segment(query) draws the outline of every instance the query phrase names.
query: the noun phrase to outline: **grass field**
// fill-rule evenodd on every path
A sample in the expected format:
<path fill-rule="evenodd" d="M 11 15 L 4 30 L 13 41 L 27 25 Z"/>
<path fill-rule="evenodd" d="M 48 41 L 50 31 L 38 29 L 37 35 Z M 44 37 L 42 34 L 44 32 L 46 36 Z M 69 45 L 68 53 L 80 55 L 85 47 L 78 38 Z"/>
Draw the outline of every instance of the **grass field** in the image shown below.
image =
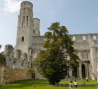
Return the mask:
<path fill-rule="evenodd" d="M 49 86 L 48 81 L 40 80 L 35 80 L 34 79 L 30 80 L 18 81 L 8 84 L 2 85 L 0 85 L 0 89 L 69 89 L 69 87 L 68 86 L 64 86 L 64 88 L 62 85 L 62 87 L 50 85 Z M 77 82 L 79 85 L 77 89 L 98 89 L 98 83 L 95 81 L 89 80 L 89 82 L 85 82 L 85 85 L 82 85 L 84 80 L 77 80 Z M 65 80 L 61 81 L 60 83 L 69 84 L 69 81 L 63 81 Z M 33 87 L 33 84 L 36 84 L 36 87 Z M 75 89 L 74 87 L 73 89 Z"/>

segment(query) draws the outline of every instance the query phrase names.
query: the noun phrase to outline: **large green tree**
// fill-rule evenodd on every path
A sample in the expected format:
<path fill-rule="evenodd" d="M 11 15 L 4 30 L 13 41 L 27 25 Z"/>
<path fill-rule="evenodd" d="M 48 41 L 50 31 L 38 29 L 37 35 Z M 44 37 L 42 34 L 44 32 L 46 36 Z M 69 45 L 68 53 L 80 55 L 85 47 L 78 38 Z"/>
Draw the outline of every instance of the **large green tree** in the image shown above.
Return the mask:
<path fill-rule="evenodd" d="M 54 22 L 56 23 L 52 23 L 52 24 L 48 29 L 49 31 L 45 33 L 44 38 L 45 36 L 45 41 L 43 45 L 43 47 L 47 50 L 42 50 L 38 55 L 34 62 L 32 63 L 35 65 L 37 65 L 37 67 L 41 74 L 45 76 L 43 77 L 46 77 L 50 84 L 54 84 L 60 82 L 61 79 L 66 78 L 64 77 L 68 74 L 67 73 L 68 66 L 75 66 L 73 65 L 77 66 L 77 60 L 79 59 L 77 55 L 74 54 L 75 51 L 73 47 L 72 48 L 73 43 L 69 36 L 68 35 L 68 31 L 66 27 L 64 26 L 60 26 L 59 22 Z"/>

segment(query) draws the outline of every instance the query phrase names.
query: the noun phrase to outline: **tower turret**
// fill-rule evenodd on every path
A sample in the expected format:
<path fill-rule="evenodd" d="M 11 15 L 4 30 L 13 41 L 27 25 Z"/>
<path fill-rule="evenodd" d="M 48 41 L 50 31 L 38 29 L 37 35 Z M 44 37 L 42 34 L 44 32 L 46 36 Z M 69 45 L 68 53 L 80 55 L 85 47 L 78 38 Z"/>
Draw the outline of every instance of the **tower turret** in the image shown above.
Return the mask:
<path fill-rule="evenodd" d="M 33 4 L 27 1 L 23 1 L 21 4 L 20 15 L 18 17 L 18 23 L 17 32 L 16 47 L 14 48 L 19 49 L 22 51 L 26 53 L 28 53 L 28 49 L 30 45 L 31 47 L 32 42 L 31 42 L 33 34 Z"/>
<path fill-rule="evenodd" d="M 33 36 L 40 36 L 40 30 L 39 32 L 40 24 L 40 20 L 37 18 L 33 18 Z"/>

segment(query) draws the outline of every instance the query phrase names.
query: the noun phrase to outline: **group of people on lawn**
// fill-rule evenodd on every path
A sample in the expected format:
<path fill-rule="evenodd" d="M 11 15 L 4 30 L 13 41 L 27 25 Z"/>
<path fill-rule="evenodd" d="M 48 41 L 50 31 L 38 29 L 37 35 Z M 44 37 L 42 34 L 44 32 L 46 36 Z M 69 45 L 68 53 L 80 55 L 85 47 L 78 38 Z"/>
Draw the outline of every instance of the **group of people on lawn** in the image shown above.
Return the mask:
<path fill-rule="evenodd" d="M 73 84 L 71 80 L 69 84 L 69 89 L 73 89 L 73 87 L 74 85 L 75 89 L 77 89 L 77 83 L 75 79 L 74 84 Z M 87 83 L 88 82 L 88 78 L 86 78 Z M 84 80 L 83 85 L 85 85 L 85 81 Z"/>
<path fill-rule="evenodd" d="M 71 80 L 69 84 L 69 89 L 73 89 L 73 84 Z M 75 89 L 77 89 L 77 83 L 75 79 L 74 83 Z"/>

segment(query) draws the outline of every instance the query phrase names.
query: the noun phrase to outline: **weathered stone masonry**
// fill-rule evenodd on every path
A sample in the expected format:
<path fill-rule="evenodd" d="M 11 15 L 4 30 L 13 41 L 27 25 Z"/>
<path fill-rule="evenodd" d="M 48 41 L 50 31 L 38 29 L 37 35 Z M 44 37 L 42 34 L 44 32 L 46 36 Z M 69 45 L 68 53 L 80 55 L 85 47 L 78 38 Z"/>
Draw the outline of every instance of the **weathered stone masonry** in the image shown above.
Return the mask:
<path fill-rule="evenodd" d="M 45 40 L 43 36 L 40 36 L 40 20 L 37 18 L 33 18 L 33 4 L 27 1 L 25 1 L 21 3 L 21 7 L 19 16 L 18 17 L 18 21 L 17 34 L 16 45 L 14 49 L 11 45 L 7 45 L 5 48 L 6 57 L 7 67 L 15 69 L 20 69 L 25 70 L 29 68 L 31 68 L 31 63 L 37 56 L 37 55 L 40 51 L 41 50 L 45 50 L 42 46 Z M 73 48 L 74 47 L 76 51 L 76 52 L 74 53 L 78 55 L 80 59 L 79 63 L 79 67 L 77 69 L 76 67 L 70 68 L 69 69 L 68 73 L 70 77 L 75 76 L 73 77 L 83 78 L 85 77 L 93 79 L 98 81 L 98 36 L 97 32 L 96 34 L 91 33 L 93 34 L 69 34 L 69 36 L 74 42 Z M 43 78 L 37 73 L 35 73 L 35 78 Z"/>
<path fill-rule="evenodd" d="M 32 79 L 32 73 L 28 72 L 28 70 L 25 66 L 24 68 L 26 69 L 21 68 L 14 66 L 16 67 L 12 67 L 16 64 L 13 63 L 13 61 L 14 61 L 10 55 L 9 54 L 10 58 L 7 59 L 10 59 L 11 58 L 10 62 L 6 62 L 9 60 L 6 60 L 6 56 L 8 56 L 5 51 L 5 56 L 0 54 L 0 84 L 3 84 L 15 81 L 20 80 L 28 79 Z M 10 45 L 6 46 L 9 47 L 13 47 Z M 6 64 L 10 64 L 10 66 L 8 65 Z M 7 68 L 7 66 L 8 66 L 8 67 Z M 11 62 L 11 61 L 12 61 L 12 62 Z"/>
<path fill-rule="evenodd" d="M 15 49 L 19 49 L 24 52 L 28 54 L 28 55 L 32 57 L 32 62 L 33 60 L 37 55 L 40 51 L 44 49 L 42 46 L 44 42 L 44 40 L 45 40 L 43 36 L 40 36 L 40 29 L 39 31 L 40 25 L 40 20 L 37 18 L 33 18 L 33 4 L 29 2 L 25 1 L 24 2 L 23 1 L 21 5 L 20 14 L 18 20 L 17 38 L 17 40 L 16 44 Z M 80 60 L 79 64 L 79 68 L 75 68 L 75 67 L 69 69 L 69 73 L 70 77 L 73 76 L 81 78 L 86 77 L 90 78 L 94 80 L 97 80 L 98 79 L 97 75 L 98 77 L 97 69 L 98 71 L 98 62 L 97 64 L 98 60 L 98 34 L 72 34 L 74 35 L 69 34 L 69 36 L 74 42 L 73 48 L 74 47 L 76 51 L 75 53 L 79 56 Z M 28 20 L 27 18 L 28 16 Z"/>
<path fill-rule="evenodd" d="M 22 2 L 21 6 L 20 13 L 18 20 L 17 38 L 17 40 L 16 44 L 15 49 L 19 49 L 24 52 L 31 56 L 32 58 L 32 62 L 33 60 L 37 55 L 40 51 L 44 49 L 42 46 L 44 42 L 44 40 L 45 40 L 43 36 L 40 36 L 40 29 L 39 31 L 40 25 L 40 20 L 37 18 L 33 18 L 33 4 L 29 2 L 26 1 Z M 98 79 L 98 75 L 97 71 L 98 69 L 97 67 L 98 63 L 97 65 L 98 59 L 98 34 L 72 34 L 74 35 L 69 35 L 69 36 L 74 42 L 73 48 L 74 47 L 76 51 L 77 56 L 78 55 L 80 59 L 79 66 L 79 68 L 75 68 L 75 67 L 71 69 L 71 68 L 69 69 L 70 71 L 69 70 L 70 74 L 69 72 L 70 77 L 73 76 L 81 78 L 86 77 L 88 77 L 95 80 L 96 79 Z"/>

